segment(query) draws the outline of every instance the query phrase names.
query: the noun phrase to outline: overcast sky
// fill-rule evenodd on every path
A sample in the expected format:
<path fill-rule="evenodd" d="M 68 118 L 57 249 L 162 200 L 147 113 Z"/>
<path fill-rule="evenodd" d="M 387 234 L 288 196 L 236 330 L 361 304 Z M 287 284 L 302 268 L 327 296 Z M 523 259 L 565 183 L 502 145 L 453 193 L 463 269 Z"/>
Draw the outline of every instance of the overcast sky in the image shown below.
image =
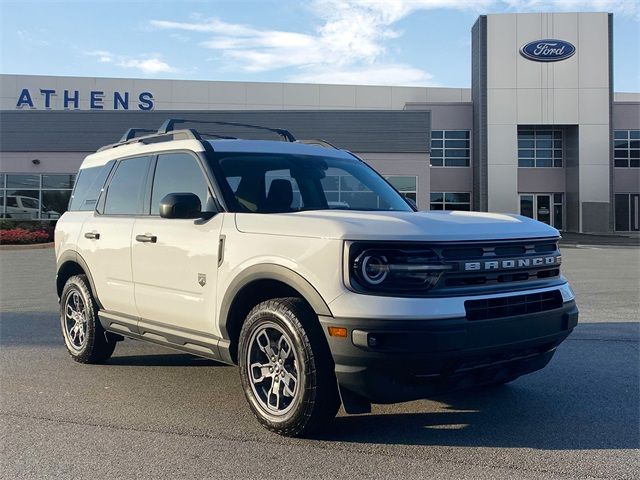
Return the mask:
<path fill-rule="evenodd" d="M 640 91 L 640 0 L 330 0 L 140 1 L 1 1 L 0 71 L 4 73 L 182 79 L 268 81 L 470 87 L 470 30 L 478 14 L 539 11 L 605 11 L 614 13 L 614 78 L 616 91 Z"/>

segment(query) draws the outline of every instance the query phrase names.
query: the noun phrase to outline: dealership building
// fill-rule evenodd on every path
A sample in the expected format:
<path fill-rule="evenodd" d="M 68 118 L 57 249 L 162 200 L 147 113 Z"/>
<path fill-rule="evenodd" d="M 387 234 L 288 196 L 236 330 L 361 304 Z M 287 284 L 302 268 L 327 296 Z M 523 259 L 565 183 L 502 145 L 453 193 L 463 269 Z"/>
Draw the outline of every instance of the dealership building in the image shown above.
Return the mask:
<path fill-rule="evenodd" d="M 472 88 L 446 88 L 237 82 L 0 75 L 0 216 L 21 219 L 55 219 L 65 210 L 76 171 L 87 154 L 106 144 L 116 142 L 129 127 L 157 129 L 166 118 L 225 121 L 286 128 L 298 139 L 322 139 L 359 155 L 424 210 L 470 210 L 519 213 L 538 219 L 561 230 L 579 232 L 639 231 L 640 225 L 640 94 L 613 92 L 612 15 L 605 13 L 529 13 L 479 16 L 472 29 Z M 265 138 L 262 132 L 229 126 L 195 125 L 213 135 Z M 335 182 L 336 198 L 350 191 L 339 179 Z"/>

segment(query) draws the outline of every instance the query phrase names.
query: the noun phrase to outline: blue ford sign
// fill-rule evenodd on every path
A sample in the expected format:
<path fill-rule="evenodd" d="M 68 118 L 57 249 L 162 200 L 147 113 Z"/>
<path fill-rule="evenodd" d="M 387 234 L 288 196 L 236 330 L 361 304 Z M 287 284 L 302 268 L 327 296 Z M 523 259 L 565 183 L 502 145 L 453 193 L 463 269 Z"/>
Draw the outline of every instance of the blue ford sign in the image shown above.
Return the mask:
<path fill-rule="evenodd" d="M 530 42 L 521 47 L 520 51 L 521 55 L 530 60 L 542 62 L 552 62 L 564 60 L 572 56 L 576 50 L 575 46 L 568 42 L 562 40 L 552 39 L 545 39 Z"/>

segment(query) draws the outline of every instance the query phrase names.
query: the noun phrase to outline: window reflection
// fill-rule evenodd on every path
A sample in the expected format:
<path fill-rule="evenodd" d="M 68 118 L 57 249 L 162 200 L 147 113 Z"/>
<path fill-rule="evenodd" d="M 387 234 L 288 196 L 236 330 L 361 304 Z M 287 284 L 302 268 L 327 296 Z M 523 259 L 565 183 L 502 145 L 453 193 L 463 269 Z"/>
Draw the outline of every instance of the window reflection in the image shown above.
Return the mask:
<path fill-rule="evenodd" d="M 66 211 L 76 175 L 64 174 L 23 174 L 1 173 L 0 178 L 0 218 L 20 220 L 56 220 Z"/>

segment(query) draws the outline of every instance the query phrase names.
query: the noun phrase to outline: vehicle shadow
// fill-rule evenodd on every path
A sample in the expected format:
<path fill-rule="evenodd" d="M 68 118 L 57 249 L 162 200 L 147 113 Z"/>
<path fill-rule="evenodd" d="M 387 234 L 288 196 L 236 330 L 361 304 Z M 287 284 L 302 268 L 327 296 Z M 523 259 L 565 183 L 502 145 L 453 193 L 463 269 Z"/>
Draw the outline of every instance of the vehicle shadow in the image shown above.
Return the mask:
<path fill-rule="evenodd" d="M 555 357 L 546 368 L 501 387 L 459 391 L 442 395 L 434 399 L 387 406 L 374 406 L 372 415 L 339 416 L 327 431 L 316 439 L 367 444 L 385 444 L 527 448 L 547 450 L 588 449 L 636 449 L 640 447 L 640 395 L 638 337 L 638 324 L 630 323 L 582 324 L 559 349 Z M 604 328 L 611 334 L 610 339 L 605 339 L 599 334 Z"/>

